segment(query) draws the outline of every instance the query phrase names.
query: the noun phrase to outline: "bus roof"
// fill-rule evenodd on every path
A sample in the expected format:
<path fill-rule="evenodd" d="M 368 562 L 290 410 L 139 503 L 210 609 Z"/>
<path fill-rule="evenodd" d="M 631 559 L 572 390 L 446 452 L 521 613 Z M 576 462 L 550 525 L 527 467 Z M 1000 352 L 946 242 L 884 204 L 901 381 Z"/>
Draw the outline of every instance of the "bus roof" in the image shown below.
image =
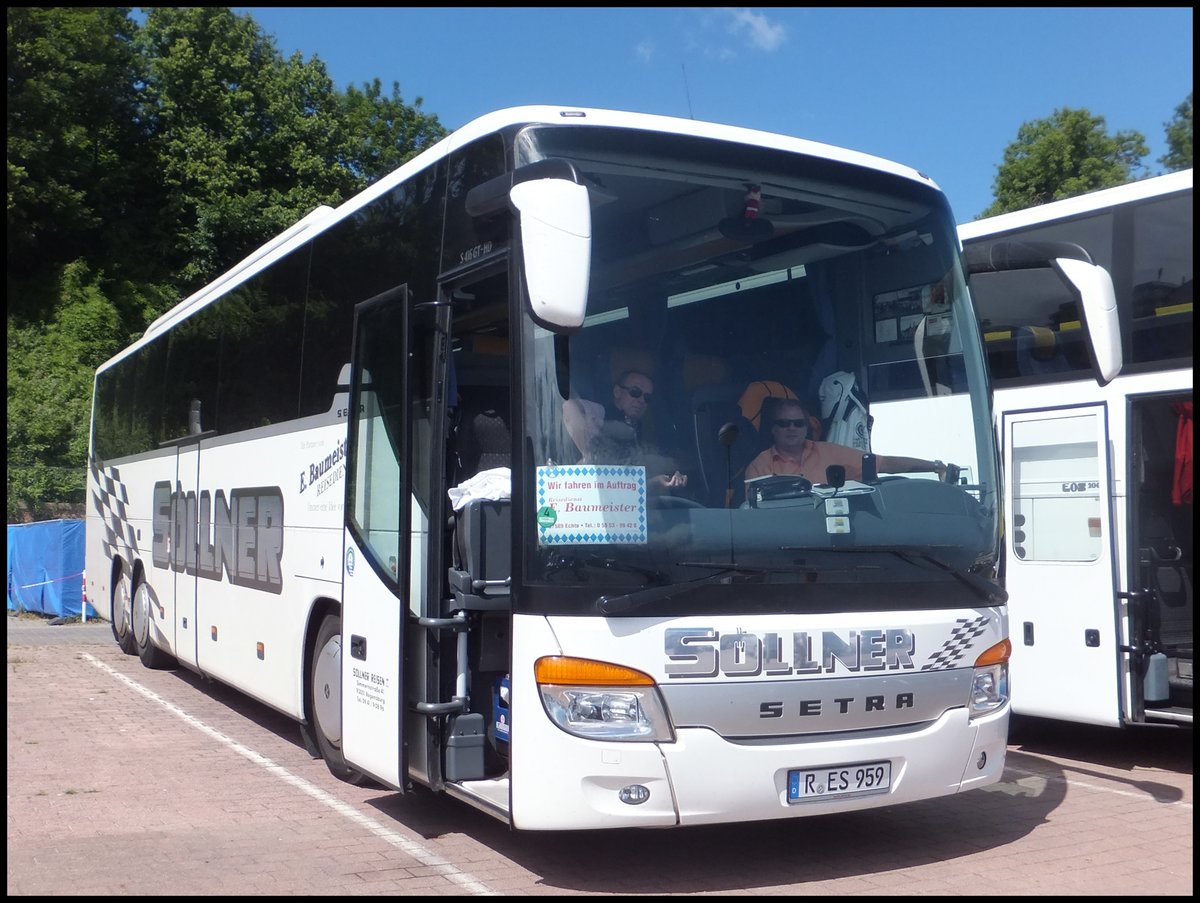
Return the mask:
<path fill-rule="evenodd" d="M 960 240 L 964 241 L 1024 228 L 1158 196 L 1191 189 L 1193 169 L 1189 169 L 1144 179 L 1107 189 L 1102 189 L 1072 198 L 1052 202 L 963 224 L 958 227 Z"/>
<path fill-rule="evenodd" d="M 479 138 L 513 126 L 539 124 L 626 128 L 716 139 L 799 153 L 882 171 L 938 188 L 931 178 L 910 167 L 861 152 L 794 137 L 730 125 L 651 114 L 587 108 L 534 105 L 501 109 L 474 119 L 336 207 L 319 207 L 248 255 L 243 260 L 157 318 L 139 340 L 116 355 L 100 370 L 157 336 L 313 238 L 453 152 Z"/>

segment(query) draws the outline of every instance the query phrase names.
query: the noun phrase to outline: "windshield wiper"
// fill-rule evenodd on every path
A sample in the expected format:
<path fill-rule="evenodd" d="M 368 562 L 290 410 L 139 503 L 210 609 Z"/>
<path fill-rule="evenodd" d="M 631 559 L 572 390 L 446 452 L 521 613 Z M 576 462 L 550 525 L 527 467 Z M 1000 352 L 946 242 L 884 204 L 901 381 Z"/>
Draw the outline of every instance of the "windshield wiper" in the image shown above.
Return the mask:
<path fill-rule="evenodd" d="M 679 583 L 656 584 L 628 593 L 616 596 L 600 596 L 594 605 L 598 613 L 605 615 L 613 615 L 624 614 L 658 601 L 708 585 L 720 583 L 732 573 L 741 572 L 760 574 L 766 573 L 767 569 L 724 563 L 690 562 L 677 562 L 677 566 L 719 568 L 718 572 Z"/>
<path fill-rule="evenodd" d="M 840 553 L 884 553 L 894 555 L 911 564 L 917 565 L 921 563 L 931 564 L 957 579 L 990 604 L 1004 604 L 1008 599 L 1007 591 L 998 585 L 978 575 L 951 566 L 939 559 L 935 553 L 935 547 L 923 546 L 864 545 L 860 546 L 816 547 L 782 547 L 786 551 L 829 552 Z"/>
<path fill-rule="evenodd" d="M 547 574 L 563 570 L 570 570 L 577 579 L 582 579 L 580 572 L 584 569 L 595 569 L 615 573 L 630 574 L 641 578 L 646 583 L 656 585 L 666 584 L 670 576 L 664 572 L 594 555 L 589 555 L 583 558 L 571 558 L 563 555 L 546 565 Z"/>

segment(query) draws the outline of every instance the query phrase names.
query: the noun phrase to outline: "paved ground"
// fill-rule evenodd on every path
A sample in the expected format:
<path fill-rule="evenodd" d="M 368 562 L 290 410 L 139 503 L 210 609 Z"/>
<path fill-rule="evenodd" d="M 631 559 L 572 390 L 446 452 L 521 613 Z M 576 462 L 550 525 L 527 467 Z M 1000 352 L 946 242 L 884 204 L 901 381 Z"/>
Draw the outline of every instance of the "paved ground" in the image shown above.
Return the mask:
<path fill-rule="evenodd" d="M 116 648 L 107 624 L 48 626 L 9 617 L 7 660 L 7 889 L 9 895 L 219 894 L 594 895 L 616 894 L 893 895 L 1192 895 L 1192 731 L 1116 732 L 1042 723 L 1019 723 L 1009 750 L 1005 780 L 994 788 L 935 801 L 829 818 L 684 830 L 523 835 L 464 805 L 420 791 L 408 796 L 340 783 L 305 753 L 292 722 L 190 672 L 151 672 Z"/>

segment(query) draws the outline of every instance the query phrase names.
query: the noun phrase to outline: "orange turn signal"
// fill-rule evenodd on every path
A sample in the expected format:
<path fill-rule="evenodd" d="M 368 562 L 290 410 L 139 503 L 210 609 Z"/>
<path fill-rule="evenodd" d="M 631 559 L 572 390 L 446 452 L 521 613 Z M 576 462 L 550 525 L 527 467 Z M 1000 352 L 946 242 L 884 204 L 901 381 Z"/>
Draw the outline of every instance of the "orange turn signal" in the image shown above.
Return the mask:
<path fill-rule="evenodd" d="M 1006 638 L 983 652 L 975 661 L 975 667 L 982 667 L 996 664 L 1007 663 L 1011 655 L 1012 648 L 1010 640 Z"/>
<path fill-rule="evenodd" d="M 540 657 L 535 663 L 535 677 L 538 684 L 597 686 L 654 686 L 655 680 L 643 672 L 622 666 L 598 661 L 562 656 Z"/>

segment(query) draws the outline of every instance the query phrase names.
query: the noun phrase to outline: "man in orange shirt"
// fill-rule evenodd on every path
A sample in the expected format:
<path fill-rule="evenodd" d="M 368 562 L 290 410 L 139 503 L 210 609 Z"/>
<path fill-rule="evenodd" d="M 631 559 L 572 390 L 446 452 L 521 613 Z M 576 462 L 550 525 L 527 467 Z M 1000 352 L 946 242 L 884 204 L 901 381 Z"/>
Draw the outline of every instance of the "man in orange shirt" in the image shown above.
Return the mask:
<path fill-rule="evenodd" d="M 803 405 L 799 401 L 783 400 L 778 406 L 770 424 L 773 445 L 758 455 L 746 468 L 746 480 L 768 475 L 799 475 L 814 483 L 825 483 L 826 469 L 829 465 L 842 465 L 848 480 L 862 480 L 862 452 L 856 449 L 811 439 L 811 421 Z M 937 472 L 939 479 L 945 479 L 946 465 L 942 462 L 899 456 L 876 455 L 876 470 L 880 473 Z"/>

